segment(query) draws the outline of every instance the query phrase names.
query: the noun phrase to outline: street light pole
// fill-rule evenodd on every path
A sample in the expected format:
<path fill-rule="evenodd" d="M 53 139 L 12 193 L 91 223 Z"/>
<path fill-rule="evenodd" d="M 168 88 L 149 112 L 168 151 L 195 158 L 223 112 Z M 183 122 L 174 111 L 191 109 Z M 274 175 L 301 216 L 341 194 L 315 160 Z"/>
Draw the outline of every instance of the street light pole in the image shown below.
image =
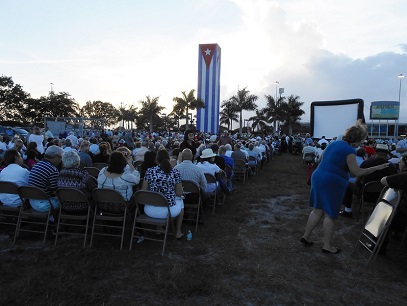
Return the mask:
<path fill-rule="evenodd" d="M 398 74 L 399 82 L 399 96 L 398 101 L 400 104 L 401 90 L 401 82 L 404 77 L 403 73 L 402 75 L 401 73 L 399 76 Z"/>
<path fill-rule="evenodd" d="M 277 104 L 277 93 L 278 89 L 279 81 L 275 81 L 274 83 L 276 86 L 275 103 L 276 102 Z"/>
<path fill-rule="evenodd" d="M 401 82 L 404 77 L 403 73 L 398 75 L 399 81 L 399 95 L 398 99 L 399 105 L 399 111 L 400 109 L 401 93 Z M 399 123 L 398 125 L 399 119 L 398 117 L 396 124 L 395 133 L 394 137 L 395 135 L 396 139 L 398 135 L 398 131 Z"/>

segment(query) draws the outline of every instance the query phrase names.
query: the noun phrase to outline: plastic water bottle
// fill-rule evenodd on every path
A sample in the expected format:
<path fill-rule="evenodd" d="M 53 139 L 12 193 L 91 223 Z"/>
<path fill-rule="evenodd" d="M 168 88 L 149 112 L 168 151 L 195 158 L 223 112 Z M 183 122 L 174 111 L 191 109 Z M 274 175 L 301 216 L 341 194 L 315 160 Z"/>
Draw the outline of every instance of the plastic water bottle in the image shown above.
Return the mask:
<path fill-rule="evenodd" d="M 188 241 L 192 240 L 192 232 L 189 230 L 188 229 L 187 235 L 187 239 Z"/>

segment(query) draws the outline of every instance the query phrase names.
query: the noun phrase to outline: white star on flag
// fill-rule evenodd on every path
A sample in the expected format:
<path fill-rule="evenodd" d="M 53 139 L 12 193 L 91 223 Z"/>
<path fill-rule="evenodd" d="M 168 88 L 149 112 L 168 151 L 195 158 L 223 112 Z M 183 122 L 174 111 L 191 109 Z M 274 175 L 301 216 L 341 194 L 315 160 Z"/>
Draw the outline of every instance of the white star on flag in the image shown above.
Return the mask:
<path fill-rule="evenodd" d="M 211 51 L 208 47 L 205 51 L 205 55 L 210 55 L 211 53 Z"/>

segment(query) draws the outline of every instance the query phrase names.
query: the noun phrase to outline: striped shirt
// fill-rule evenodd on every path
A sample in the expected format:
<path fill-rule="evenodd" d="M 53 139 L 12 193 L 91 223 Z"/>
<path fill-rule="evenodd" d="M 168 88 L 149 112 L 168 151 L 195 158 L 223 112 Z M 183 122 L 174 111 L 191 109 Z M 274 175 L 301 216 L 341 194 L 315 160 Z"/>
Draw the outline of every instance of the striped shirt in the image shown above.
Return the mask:
<path fill-rule="evenodd" d="M 59 171 L 49 160 L 43 159 L 34 166 L 30 172 L 28 182 L 29 185 L 37 187 L 45 191 L 49 197 L 53 197 L 55 196 L 54 192 L 57 190 L 58 186 Z"/>

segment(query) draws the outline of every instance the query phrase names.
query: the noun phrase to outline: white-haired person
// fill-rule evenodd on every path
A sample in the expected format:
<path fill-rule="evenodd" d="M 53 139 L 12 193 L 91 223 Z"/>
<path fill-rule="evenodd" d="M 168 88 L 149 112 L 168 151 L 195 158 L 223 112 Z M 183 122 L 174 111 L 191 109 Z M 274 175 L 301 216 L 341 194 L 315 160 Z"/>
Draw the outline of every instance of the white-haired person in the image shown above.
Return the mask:
<path fill-rule="evenodd" d="M 313 244 L 310 239 L 312 232 L 324 216 L 323 226 L 324 238 L 324 243 L 322 249 L 322 253 L 336 254 L 340 252 L 340 249 L 333 246 L 332 244 L 335 222 L 338 218 L 344 196 L 348 185 L 349 173 L 357 177 L 364 176 L 388 167 L 387 163 L 372 167 L 363 169 L 359 167 L 356 161 L 356 150 L 363 142 L 367 136 L 366 127 L 359 121 L 357 124 L 347 129 L 342 139 L 333 142 L 326 148 L 319 165 L 312 175 L 311 180 L 310 204 L 313 208 L 308 219 L 304 233 L 300 241 L 307 246 L 312 246 Z"/>
<path fill-rule="evenodd" d="M 28 184 L 39 188 L 45 191 L 50 198 L 51 203 L 54 208 L 58 208 L 60 204 L 58 200 L 55 195 L 55 191 L 58 189 L 59 169 L 62 160 L 63 150 L 57 146 L 53 145 L 48 147 L 44 154 L 44 158 L 35 165 L 31 170 L 29 175 Z M 48 200 L 32 200 L 31 198 L 30 203 L 33 209 L 37 211 L 44 212 L 48 211 L 50 208 Z"/>
<path fill-rule="evenodd" d="M 84 170 L 80 168 L 81 161 L 79 155 L 74 151 L 63 152 L 62 159 L 62 168 L 59 173 L 58 186 L 60 188 L 68 188 L 77 189 L 81 191 L 86 194 L 90 199 L 92 190 L 98 186 L 95 180 L 91 178 L 89 174 Z"/>

